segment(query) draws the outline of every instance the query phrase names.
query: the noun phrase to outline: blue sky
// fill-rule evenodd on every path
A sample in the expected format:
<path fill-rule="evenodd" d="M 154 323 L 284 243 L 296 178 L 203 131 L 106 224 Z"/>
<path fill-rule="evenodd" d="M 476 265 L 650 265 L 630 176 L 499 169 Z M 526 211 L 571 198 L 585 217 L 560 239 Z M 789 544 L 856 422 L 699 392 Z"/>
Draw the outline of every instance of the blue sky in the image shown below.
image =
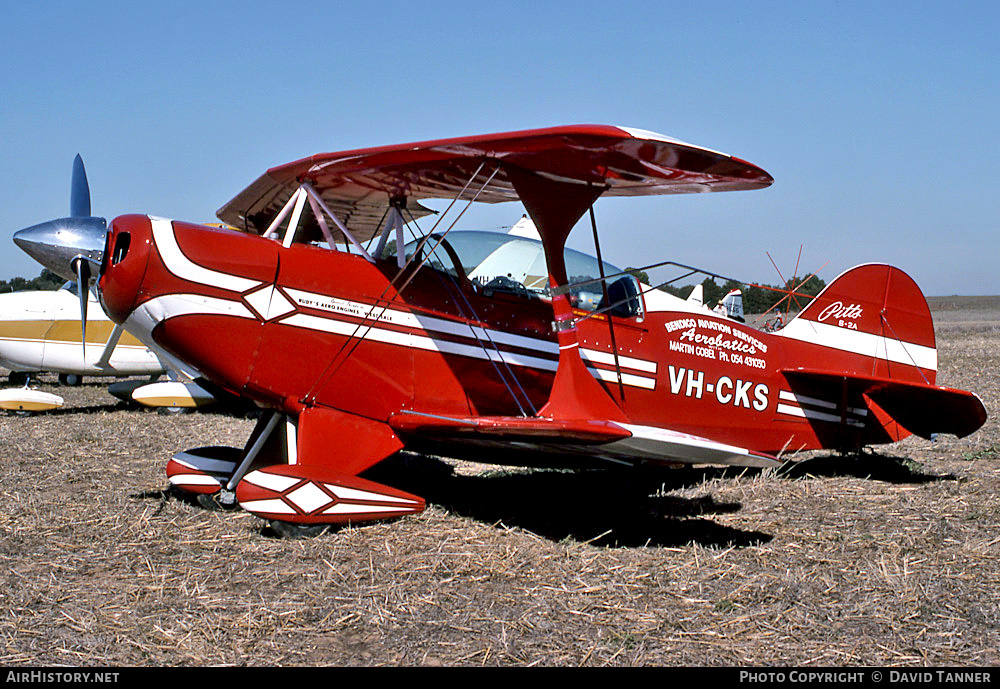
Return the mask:
<path fill-rule="evenodd" d="M 266 169 L 316 152 L 573 123 L 617 124 L 648 129 L 744 158 L 768 170 L 777 180 L 767 191 L 600 201 L 596 207 L 605 258 L 624 266 L 671 259 L 749 280 L 778 281 L 765 251 L 789 274 L 803 244 L 803 273 L 820 268 L 828 281 L 853 264 L 883 260 L 910 272 L 927 294 L 999 294 L 997 185 L 1000 178 L 1000 3 L 842 2 L 593 3 L 538 1 L 532 2 L 226 3 L 8 2 L 0 30 L 0 241 L 0 278 L 36 275 L 40 268 L 8 241 L 14 230 L 68 213 L 71 159 L 79 151 L 87 164 L 95 214 L 147 213 L 194 221 L 212 221 L 215 210 Z M 462 226 L 494 228 L 517 221 L 521 207 L 505 204 L 478 209 Z M 589 232 L 576 231 L 569 244 L 587 251 Z"/>

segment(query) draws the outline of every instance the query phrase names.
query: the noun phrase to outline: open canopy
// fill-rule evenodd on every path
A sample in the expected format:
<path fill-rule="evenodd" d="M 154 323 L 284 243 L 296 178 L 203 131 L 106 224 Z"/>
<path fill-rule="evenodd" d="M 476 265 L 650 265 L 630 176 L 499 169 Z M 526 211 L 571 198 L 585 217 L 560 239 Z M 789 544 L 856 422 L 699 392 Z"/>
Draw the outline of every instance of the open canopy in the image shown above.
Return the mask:
<path fill-rule="evenodd" d="M 605 195 L 625 196 L 761 189 L 774 181 L 767 172 L 740 159 L 651 132 L 604 125 L 578 125 L 412 143 L 321 154 L 272 168 L 221 208 L 216 215 L 231 226 L 262 233 L 303 183 L 308 183 L 360 241 L 373 236 L 391 199 L 406 199 L 407 212 L 417 218 L 432 212 L 418 203 L 419 199 L 444 198 L 471 199 L 491 203 L 519 200 L 509 173 L 518 169 L 558 183 L 599 186 Z"/>

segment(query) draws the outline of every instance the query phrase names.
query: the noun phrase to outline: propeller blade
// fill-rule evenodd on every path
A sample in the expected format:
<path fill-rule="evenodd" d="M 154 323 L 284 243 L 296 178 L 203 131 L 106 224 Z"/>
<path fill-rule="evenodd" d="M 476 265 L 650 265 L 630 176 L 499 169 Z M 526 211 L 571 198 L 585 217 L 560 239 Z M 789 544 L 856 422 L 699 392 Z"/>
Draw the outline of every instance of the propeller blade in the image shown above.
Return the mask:
<path fill-rule="evenodd" d="M 70 217 L 87 217 L 91 216 L 91 205 L 90 192 L 85 167 L 81 156 L 77 154 L 74 160 L 73 165 L 71 188 Z"/>
<path fill-rule="evenodd" d="M 87 313 L 89 294 L 89 284 L 91 273 L 90 264 L 82 257 L 75 260 L 75 265 L 77 281 L 77 286 L 80 304 L 82 335 L 82 341 L 84 365 L 86 352 L 85 346 L 86 342 Z"/>

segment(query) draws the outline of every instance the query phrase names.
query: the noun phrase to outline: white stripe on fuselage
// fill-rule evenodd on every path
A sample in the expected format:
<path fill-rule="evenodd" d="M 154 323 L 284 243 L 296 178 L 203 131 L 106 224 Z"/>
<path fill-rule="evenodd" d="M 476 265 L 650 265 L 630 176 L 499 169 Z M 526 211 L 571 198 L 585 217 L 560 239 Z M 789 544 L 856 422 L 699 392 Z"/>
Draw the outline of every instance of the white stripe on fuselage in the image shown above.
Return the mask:
<path fill-rule="evenodd" d="M 295 314 L 278 321 L 282 324 L 341 335 L 423 350 L 482 359 L 512 365 L 555 371 L 558 366 L 558 360 L 486 348 L 479 344 L 467 344 L 437 339 L 424 335 L 402 332 L 353 323 L 336 319 L 305 314 Z M 655 379 L 622 372 L 622 384 L 650 389 L 655 388 Z M 590 368 L 592 374 L 609 382 L 617 382 L 617 372 L 602 369 Z"/>
<path fill-rule="evenodd" d="M 279 324 L 371 340 L 400 346 L 488 360 L 514 365 L 552 371 L 557 370 L 558 360 L 488 348 L 482 338 L 475 345 L 433 338 L 424 331 L 420 334 L 401 332 L 373 326 L 381 321 L 423 329 L 431 320 L 445 332 L 472 337 L 470 329 L 480 331 L 484 336 L 487 332 L 480 328 L 399 311 L 384 310 L 393 318 L 372 319 L 369 324 L 359 324 L 335 318 L 296 313 L 279 320 Z M 128 322 L 129 327 L 145 335 L 151 332 L 157 324 L 171 318 L 188 315 L 223 315 L 257 320 L 256 316 L 240 302 L 193 294 L 174 294 L 160 296 L 143 303 L 133 313 Z M 511 343 L 555 353 L 559 350 L 556 343 L 488 330 L 492 342 Z M 622 384 L 649 389 L 655 389 L 655 378 L 622 372 Z M 608 370 L 588 367 L 594 376 L 608 382 L 617 382 L 617 372 Z M 626 358 L 629 363 L 652 364 L 641 360 Z M 378 310 L 368 305 L 363 305 L 374 313 Z M 355 317 L 363 318 L 365 314 L 352 313 Z"/>
<path fill-rule="evenodd" d="M 937 370 L 937 357 L 935 348 L 881 336 L 799 318 L 795 318 L 773 335 L 897 363 L 906 364 L 928 370 Z"/>
<path fill-rule="evenodd" d="M 848 425 L 859 427 L 863 427 L 864 423 L 852 417 L 847 417 L 843 419 L 839 416 L 815 410 L 778 403 L 776 407 L 776 412 L 782 414 L 803 418 L 828 422 L 833 423 L 841 423 L 843 420 Z"/>
<path fill-rule="evenodd" d="M 201 376 L 200 372 L 191 365 L 162 350 L 159 344 L 154 341 L 151 333 L 157 324 L 174 317 L 189 315 L 226 315 L 242 318 L 257 319 L 253 313 L 239 302 L 193 294 L 171 294 L 154 298 L 143 303 L 133 311 L 124 324 L 126 330 L 131 333 L 167 361 L 170 366 L 193 380 Z"/>
<path fill-rule="evenodd" d="M 840 406 L 835 403 L 809 396 L 797 394 L 790 391 L 779 390 L 779 398 L 793 403 L 797 405 L 815 406 L 827 409 L 837 410 Z M 868 410 L 864 408 L 848 407 L 848 412 L 862 416 L 868 415 Z"/>
<path fill-rule="evenodd" d="M 183 252 L 177 243 L 171 220 L 149 216 L 152 232 L 157 249 L 164 264 L 171 273 L 184 280 L 237 292 L 243 292 L 263 284 L 262 282 L 233 275 L 206 268 L 191 261 Z"/>
<path fill-rule="evenodd" d="M 523 336 L 411 312 L 346 300 L 335 297 L 288 288 L 282 289 L 300 306 L 372 321 L 462 337 L 474 337 L 478 340 L 554 354 L 559 353 L 558 345 L 551 341 Z M 618 362 L 621 367 L 654 374 L 658 368 L 656 362 L 618 355 Z M 584 359 L 613 366 L 616 360 L 613 353 L 581 348 Z"/>
<path fill-rule="evenodd" d="M 258 319 L 249 309 L 239 302 L 196 294 L 172 294 L 159 296 L 142 303 L 130 316 L 129 322 L 133 322 L 141 329 L 150 333 L 155 325 L 171 318 L 187 315 L 225 315 L 256 320 Z"/>

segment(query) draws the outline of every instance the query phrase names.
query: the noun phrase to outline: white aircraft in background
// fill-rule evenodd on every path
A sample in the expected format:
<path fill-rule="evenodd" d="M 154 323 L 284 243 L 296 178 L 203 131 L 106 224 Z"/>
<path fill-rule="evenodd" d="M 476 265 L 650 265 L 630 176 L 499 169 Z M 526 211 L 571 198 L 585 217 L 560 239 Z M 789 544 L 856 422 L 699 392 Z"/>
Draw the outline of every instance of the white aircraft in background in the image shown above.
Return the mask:
<path fill-rule="evenodd" d="M 732 319 L 742 323 L 746 322 L 743 309 L 742 291 L 739 289 L 733 289 L 718 303 L 714 310 L 718 314 Z"/>
<path fill-rule="evenodd" d="M 100 307 L 93 293 L 89 293 L 85 345 L 78 308 L 77 284 L 68 283 L 58 290 L 26 291 L 0 294 L 0 366 L 10 370 L 8 382 L 19 387 L 0 391 L 0 409 L 20 411 L 40 411 L 62 406 L 63 398 L 28 388 L 27 384 L 34 374 L 49 372 L 58 374 L 60 385 L 79 385 L 84 376 L 117 378 L 142 376 L 149 378 L 148 382 L 132 380 L 115 382 L 109 386 L 109 392 L 123 401 L 133 400 L 147 406 L 179 410 L 206 405 L 215 398 L 193 382 L 182 382 L 177 371 L 133 336 L 111 322 Z M 174 380 L 152 383 L 164 373 L 173 376 Z"/>
<path fill-rule="evenodd" d="M 12 292 L 0 295 L 0 365 L 11 370 L 10 383 L 23 385 L 31 373 L 53 372 L 58 374 L 60 385 L 77 385 L 83 376 L 148 376 L 157 377 L 165 372 L 165 368 L 157 356 L 130 334 L 119 329 L 107 318 L 93 294 L 89 295 L 86 342 L 82 344 L 83 335 L 79 315 L 79 300 L 75 283 L 68 283 L 58 290 Z"/>

